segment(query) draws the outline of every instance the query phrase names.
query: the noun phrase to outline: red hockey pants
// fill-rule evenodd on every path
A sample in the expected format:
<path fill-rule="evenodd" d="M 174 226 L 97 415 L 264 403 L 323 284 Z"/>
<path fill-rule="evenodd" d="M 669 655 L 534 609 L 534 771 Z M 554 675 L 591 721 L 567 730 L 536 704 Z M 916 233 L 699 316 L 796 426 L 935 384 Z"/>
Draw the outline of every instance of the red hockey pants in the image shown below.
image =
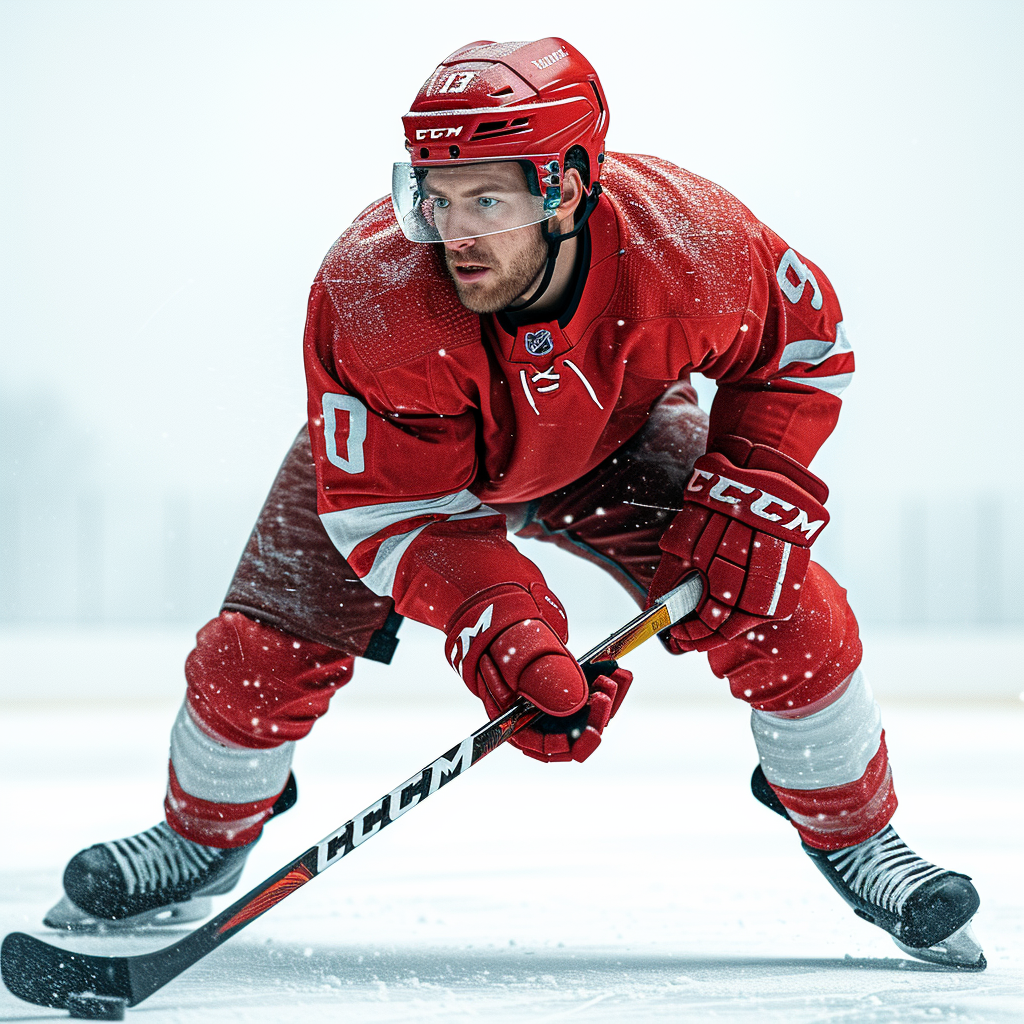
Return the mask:
<path fill-rule="evenodd" d="M 332 546 L 316 515 L 315 482 L 308 438 L 303 429 L 284 462 L 240 562 L 220 615 L 202 628 L 186 665 L 187 697 L 172 731 L 170 777 L 165 806 L 169 823 L 183 836 L 211 845 L 230 848 L 256 839 L 289 775 L 293 743 L 307 734 L 338 688 L 350 679 L 355 655 L 387 661 L 395 644 L 393 603 L 367 590 Z M 819 566 L 812 562 L 798 609 L 789 620 L 772 623 L 708 652 L 710 666 L 752 710 L 752 728 L 764 772 L 806 844 L 830 850 L 865 840 L 886 825 L 896 806 L 878 708 L 858 668 L 862 654 L 857 625 L 843 589 Z M 689 385 L 676 385 L 654 409 L 644 429 L 613 456 L 572 485 L 527 505 L 499 506 L 516 534 L 552 543 L 605 569 L 641 604 L 660 557 L 658 541 L 680 504 L 693 462 L 705 449 L 707 422 Z"/>

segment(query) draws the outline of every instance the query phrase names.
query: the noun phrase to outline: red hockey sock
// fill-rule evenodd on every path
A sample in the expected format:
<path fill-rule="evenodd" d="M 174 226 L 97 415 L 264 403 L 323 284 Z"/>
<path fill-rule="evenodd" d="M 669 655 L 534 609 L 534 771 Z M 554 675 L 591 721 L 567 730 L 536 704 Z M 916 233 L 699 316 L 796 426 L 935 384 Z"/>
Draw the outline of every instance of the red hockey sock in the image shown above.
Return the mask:
<path fill-rule="evenodd" d="M 168 824 L 178 833 L 191 841 L 219 848 L 232 848 L 248 844 L 258 839 L 279 793 L 264 799 L 241 803 L 207 801 L 189 794 L 182 789 L 173 766 L 170 762 L 168 787 L 165 799 L 165 814 Z"/>
<path fill-rule="evenodd" d="M 306 736 L 319 716 L 326 712 L 332 695 L 351 678 L 354 659 L 333 648 L 304 639 L 263 624 L 237 612 L 223 612 L 198 631 L 196 646 L 185 663 L 189 704 L 197 720 L 214 735 L 245 747 L 271 747 Z"/>
<path fill-rule="evenodd" d="M 765 777 L 785 807 L 805 844 L 828 851 L 861 842 L 882 829 L 897 808 L 878 707 L 859 667 L 862 652 L 857 623 L 843 590 L 823 568 L 811 562 L 798 609 L 788 620 L 767 624 L 709 652 L 709 663 L 718 676 L 727 676 L 733 693 L 752 705 L 751 725 Z"/>
<path fill-rule="evenodd" d="M 878 749 L 860 778 L 850 783 L 816 789 L 792 789 L 772 784 L 774 791 L 785 807 L 803 842 L 810 847 L 825 850 L 833 850 L 863 842 L 881 830 L 891 818 L 897 806 L 897 800 L 893 786 L 883 731 Z"/>
<path fill-rule="evenodd" d="M 186 661 L 187 697 L 172 730 L 168 789 L 165 801 L 166 820 L 181 836 L 206 845 L 228 848 L 254 842 L 287 782 L 295 740 L 306 736 L 319 716 L 326 712 L 332 694 L 351 678 L 353 658 L 324 645 L 304 640 L 234 612 L 224 612 L 200 630 L 195 648 Z"/>

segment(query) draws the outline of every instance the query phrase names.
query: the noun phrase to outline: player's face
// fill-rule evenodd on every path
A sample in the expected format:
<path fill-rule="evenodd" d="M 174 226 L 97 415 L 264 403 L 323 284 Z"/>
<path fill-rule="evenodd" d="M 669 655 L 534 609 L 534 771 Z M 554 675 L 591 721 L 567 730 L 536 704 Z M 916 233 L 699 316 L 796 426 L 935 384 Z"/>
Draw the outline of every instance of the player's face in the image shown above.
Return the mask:
<path fill-rule="evenodd" d="M 445 241 L 445 260 L 462 304 L 475 313 L 492 313 L 504 308 L 528 291 L 542 273 L 548 253 L 538 223 L 515 227 L 535 218 L 537 198 L 529 192 L 523 169 L 514 161 L 451 168 L 435 168 L 428 171 L 423 188 L 432 201 L 433 215 L 438 232 Z"/>

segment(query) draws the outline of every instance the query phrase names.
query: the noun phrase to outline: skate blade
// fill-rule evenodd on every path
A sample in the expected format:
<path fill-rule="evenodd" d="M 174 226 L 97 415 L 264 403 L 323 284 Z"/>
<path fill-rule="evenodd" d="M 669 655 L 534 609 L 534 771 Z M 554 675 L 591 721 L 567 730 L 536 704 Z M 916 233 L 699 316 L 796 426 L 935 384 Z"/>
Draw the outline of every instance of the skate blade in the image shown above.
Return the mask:
<path fill-rule="evenodd" d="M 909 947 L 894 937 L 894 941 L 901 950 L 921 960 L 953 967 L 963 970 L 984 970 L 987 965 L 982 949 L 975 936 L 969 920 L 961 928 L 954 932 L 945 940 L 930 947 L 919 948 Z"/>
<path fill-rule="evenodd" d="M 198 897 L 185 902 L 170 905 L 121 919 L 113 920 L 93 916 L 79 908 L 65 895 L 44 917 L 43 924 L 53 929 L 86 932 L 125 932 L 154 929 L 192 922 L 209 916 L 212 910 L 212 901 L 208 898 Z"/>

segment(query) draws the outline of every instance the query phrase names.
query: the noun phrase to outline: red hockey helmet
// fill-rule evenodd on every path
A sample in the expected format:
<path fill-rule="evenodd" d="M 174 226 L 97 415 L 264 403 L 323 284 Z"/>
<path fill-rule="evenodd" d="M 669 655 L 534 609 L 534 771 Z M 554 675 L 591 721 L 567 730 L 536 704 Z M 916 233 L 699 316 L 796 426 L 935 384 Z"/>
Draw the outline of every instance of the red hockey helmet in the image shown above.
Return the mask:
<path fill-rule="evenodd" d="M 531 42 L 477 42 L 461 48 L 445 59 L 422 86 L 403 121 L 410 162 L 394 165 L 393 194 L 396 215 L 407 236 L 416 241 L 439 241 L 429 208 L 424 208 L 421 184 L 429 168 L 501 161 L 518 161 L 526 167 L 528 183 L 538 199 L 528 213 L 518 213 L 519 225 L 540 222 L 550 217 L 561 203 L 561 180 L 569 151 L 580 146 L 587 156 L 591 192 L 599 177 L 609 117 L 603 89 L 594 68 L 575 48 L 560 38 L 551 37 Z"/>

